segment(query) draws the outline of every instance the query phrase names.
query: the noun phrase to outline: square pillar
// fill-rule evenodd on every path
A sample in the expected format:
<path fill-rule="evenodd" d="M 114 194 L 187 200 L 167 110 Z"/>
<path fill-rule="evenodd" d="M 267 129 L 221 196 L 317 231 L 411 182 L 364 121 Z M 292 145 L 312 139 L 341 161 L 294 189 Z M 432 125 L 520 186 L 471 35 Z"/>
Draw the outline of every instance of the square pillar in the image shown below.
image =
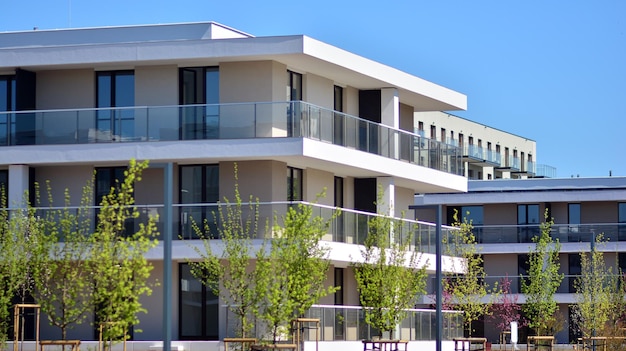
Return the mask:
<path fill-rule="evenodd" d="M 8 180 L 8 190 L 7 198 L 8 202 L 7 204 L 9 208 L 24 208 L 27 204 L 27 195 L 29 188 L 29 165 L 9 165 Z"/>

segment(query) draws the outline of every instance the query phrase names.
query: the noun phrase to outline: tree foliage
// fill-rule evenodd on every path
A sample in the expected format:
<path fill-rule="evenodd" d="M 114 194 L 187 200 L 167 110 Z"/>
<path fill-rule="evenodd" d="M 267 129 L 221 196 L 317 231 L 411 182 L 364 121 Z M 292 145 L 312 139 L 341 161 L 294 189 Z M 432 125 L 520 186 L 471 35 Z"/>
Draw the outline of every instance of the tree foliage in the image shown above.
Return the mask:
<path fill-rule="evenodd" d="M 396 326 L 406 317 L 407 309 L 414 307 L 419 295 L 425 293 L 426 277 L 425 262 L 421 262 L 421 254 L 410 249 L 411 235 L 402 240 L 398 240 L 402 231 L 402 221 L 391 217 L 382 215 L 373 215 L 368 222 L 368 233 L 361 251 L 362 260 L 354 263 L 355 277 L 359 293 L 360 301 L 364 308 L 366 323 L 381 332 L 387 332 L 391 335 Z M 413 233 L 410 228 L 407 233 Z"/>
<path fill-rule="evenodd" d="M 91 182 L 84 187 L 80 205 L 77 209 L 71 209 L 69 190 L 65 190 L 65 203 L 63 208 L 53 208 L 50 183 L 46 181 L 46 187 L 50 208 L 45 209 L 42 216 L 38 217 L 43 227 L 43 231 L 39 245 L 32 247 L 36 261 L 31 262 L 34 274 L 34 295 L 51 325 L 60 328 L 62 339 L 66 339 L 68 329 L 83 322 L 92 308 L 92 286 L 91 282 L 93 273 L 90 268 L 90 248 L 89 239 L 92 229 L 92 218 L 93 212 L 89 207 L 92 203 L 93 186 Z"/>
<path fill-rule="evenodd" d="M 556 332 L 554 330 L 550 330 L 549 326 L 555 324 L 556 314 L 558 306 L 554 298 L 554 296 L 563 279 L 564 275 L 559 272 L 560 265 L 559 258 L 560 245 L 559 241 L 551 239 L 550 232 L 553 224 L 553 220 L 548 220 L 548 216 L 546 211 L 545 220 L 541 225 L 539 235 L 533 238 L 534 246 L 529 253 L 528 263 L 529 267 L 528 275 L 527 279 L 522 279 L 521 289 L 522 293 L 526 295 L 526 301 L 522 308 L 528 320 L 528 325 L 536 331 L 537 335 Z"/>
<path fill-rule="evenodd" d="M 228 308 L 238 319 L 237 332 L 239 337 L 247 337 L 254 327 L 254 318 L 258 315 L 263 293 L 257 289 L 262 285 L 258 283 L 263 273 L 255 262 L 265 259 L 265 249 L 260 249 L 255 254 L 252 239 L 258 237 L 259 207 L 259 200 L 250 196 L 248 204 L 243 203 L 239 190 L 237 166 L 235 163 L 235 176 L 234 203 L 230 202 L 228 198 L 224 198 L 224 202 L 219 204 L 217 216 L 219 220 L 215 225 L 217 233 L 212 232 L 210 224 L 205 222 L 201 228 L 196 225 L 194 229 L 201 239 L 203 244 L 203 248 L 193 247 L 202 259 L 196 262 L 190 261 L 191 273 L 216 294 L 229 302 Z M 213 246 L 221 243 L 223 250 L 221 255 L 215 254 Z"/>
<path fill-rule="evenodd" d="M 460 266 L 445 274 L 447 278 L 443 280 L 443 304 L 445 308 L 462 311 L 464 316 L 464 324 L 469 336 L 473 334 L 472 323 L 482 317 L 490 314 L 492 301 L 483 301 L 488 294 L 494 299 L 499 293 L 497 285 L 490 289 L 485 282 L 486 275 L 483 264 L 483 258 L 478 251 L 475 237 L 473 233 L 473 224 L 465 219 L 460 222 L 455 212 L 453 226 L 457 228 L 451 231 L 449 238 L 445 241 L 446 254 L 462 258 L 455 264 Z"/>
<path fill-rule="evenodd" d="M 9 210 L 7 206 L 7 199 L 5 189 L 1 187 L 0 192 L 0 349 L 4 348 L 9 337 L 8 332 L 12 313 L 13 299 L 17 296 L 24 297 L 26 292 L 31 291 L 32 283 L 31 258 L 33 258 L 31 248 L 39 242 L 42 231 L 41 222 L 37 221 L 32 209 L 25 207 Z"/>
<path fill-rule="evenodd" d="M 506 276 L 500 280 L 499 285 L 500 293 L 491 306 L 491 311 L 490 318 L 500 332 L 510 331 L 511 322 L 517 322 L 520 327 L 526 325 L 526 322 L 521 313 L 521 306 L 518 302 L 518 295 L 511 292 L 511 281 L 508 276 Z"/>
<path fill-rule="evenodd" d="M 332 218 L 326 219 L 313 214 L 313 207 L 308 204 L 299 203 L 289 206 L 284 216 L 274 219 L 273 234 L 267 257 L 257 261 L 261 273 L 260 288 L 264 296 L 260 317 L 267 323 L 274 343 L 279 340 L 281 331 L 292 319 L 303 316 L 308 309 L 322 297 L 335 292 L 338 288 L 325 286 L 326 275 L 330 267 L 330 262 L 327 258 L 329 249 L 320 245 L 320 241 L 327 232 Z"/>
<path fill-rule="evenodd" d="M 576 304 L 572 306 L 577 327 L 584 337 L 592 337 L 597 332 L 602 332 L 609 325 L 615 325 L 619 319 L 625 306 L 624 297 L 624 281 L 622 276 L 613 271 L 613 268 L 606 264 L 602 247 L 606 244 L 601 233 L 596 237 L 595 250 L 588 252 L 580 252 L 581 275 L 575 279 L 574 286 L 576 293 Z"/>
<path fill-rule="evenodd" d="M 146 223 L 133 223 L 139 216 L 139 212 L 134 203 L 134 184 L 141 180 L 142 171 L 148 166 L 148 161 L 138 162 L 131 160 L 128 168 L 124 173 L 124 179 L 103 198 L 97 218 L 96 231 L 90 236 L 93 279 L 94 288 L 93 295 L 93 302 L 96 309 L 96 321 L 103 326 L 103 340 L 117 340 L 125 336 L 130 326 L 134 326 L 139 322 L 137 314 L 146 311 L 139 300 L 144 295 L 150 295 L 153 287 L 149 282 L 150 273 L 154 266 L 145 258 L 145 253 L 156 245 L 156 217 L 151 215 Z M 129 224 L 138 224 L 136 230 L 128 230 Z M 135 327 L 134 332 L 141 331 Z"/>

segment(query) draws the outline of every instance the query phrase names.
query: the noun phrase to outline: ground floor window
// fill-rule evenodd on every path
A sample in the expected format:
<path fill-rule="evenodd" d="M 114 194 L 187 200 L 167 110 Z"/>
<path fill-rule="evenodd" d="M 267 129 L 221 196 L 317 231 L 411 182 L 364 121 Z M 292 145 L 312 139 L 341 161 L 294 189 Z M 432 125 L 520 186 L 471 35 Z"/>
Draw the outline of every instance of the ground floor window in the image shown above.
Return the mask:
<path fill-rule="evenodd" d="M 180 263 L 179 268 L 179 334 L 180 340 L 218 340 L 219 312 L 219 298 L 208 288 L 202 284 L 200 280 L 193 276 L 191 272 L 191 267 L 186 263 Z"/>

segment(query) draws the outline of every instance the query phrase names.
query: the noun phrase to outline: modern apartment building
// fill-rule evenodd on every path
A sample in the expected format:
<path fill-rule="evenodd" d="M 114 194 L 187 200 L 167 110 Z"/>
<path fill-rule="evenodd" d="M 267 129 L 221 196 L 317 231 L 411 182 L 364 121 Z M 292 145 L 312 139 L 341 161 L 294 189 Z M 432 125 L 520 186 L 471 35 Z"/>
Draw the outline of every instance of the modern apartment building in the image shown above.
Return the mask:
<path fill-rule="evenodd" d="M 416 112 L 414 129 L 416 133 L 431 140 L 436 140 L 451 145 L 460 147 L 463 157 L 463 173 L 468 179 L 484 180 L 506 178 L 521 179 L 543 177 L 556 178 L 556 168 L 543 164 L 537 164 L 537 155 L 536 144 L 534 140 L 497 129 L 441 111 L 430 111 L 428 112 Z"/>
<path fill-rule="evenodd" d="M 317 213 L 330 214 L 338 206 L 343 213 L 325 238 L 330 249 L 328 283 L 342 286 L 340 292 L 319 302 L 322 316 L 321 340 L 356 341 L 367 337 L 368 329 L 353 323 L 334 324 L 334 308 L 358 308 L 359 302 L 351 262 L 358 256 L 363 230 L 356 225 L 366 223 L 368 216 L 384 213 L 400 217 L 414 202 L 414 193 L 454 193 L 467 191 L 459 148 L 414 134 L 414 112 L 466 109 L 465 95 L 302 35 L 258 37 L 215 23 L 202 23 L 33 31 L 0 33 L 0 182 L 8 187 L 9 207 L 21 206 L 23 194 L 36 182 L 51 181 L 56 204 L 63 204 L 63 189 L 70 189 L 73 205 L 79 205 L 81 187 L 96 173 L 96 200 L 121 178 L 129 159 L 150 160 L 152 165 L 174 164 L 172 263 L 163 261 L 163 242 L 148 255 L 155 267 L 153 279 L 160 279 L 166 267 L 174 272 L 171 286 L 160 286 L 142 301 L 149 313 L 140 316 L 142 333 L 135 333 L 134 341 L 162 341 L 163 298 L 167 290 L 172 295 L 172 335 L 182 349 L 192 348 L 188 340 L 219 340 L 229 334 L 225 304 L 191 275 L 187 260 L 199 258 L 192 245 L 201 245 L 191 229 L 191 217 L 199 221 L 210 216 L 217 200 L 234 197 L 233 165 L 238 164 L 241 197 L 259 197 L 262 217 L 284 212 L 290 202 L 312 202 L 325 187 L 327 196 L 314 205 Z M 144 215 L 163 212 L 165 171 L 157 166 L 149 168 L 135 190 L 137 204 Z M 430 316 L 427 322 L 414 321 L 400 331 L 402 338 L 432 340 Z M 69 338 L 88 340 L 94 337 L 93 327 L 87 324 L 70 331 Z M 432 245 L 415 244 L 415 249 L 423 252 L 428 271 L 435 270 Z M 43 324 L 42 337 L 59 338 L 59 332 Z M 420 224 L 423 233 L 433 233 L 431 224 Z M 215 341 L 201 347 L 216 350 L 219 344 Z M 376 201 L 381 189 L 383 201 Z M 164 223 L 158 223 L 162 234 Z"/>
<path fill-rule="evenodd" d="M 567 343 L 576 341 L 577 334 L 570 326 L 570 305 L 576 302 L 573 281 L 581 273 L 580 252 L 589 252 L 591 248 L 590 242 L 593 234 L 603 234 L 608 243 L 595 249 L 605 251 L 605 261 L 612 266 L 618 266 L 623 270 L 626 266 L 626 177 L 607 177 L 603 178 L 578 178 L 469 181 L 467 194 L 426 194 L 416 196 L 416 204 L 443 204 L 445 223 L 453 223 L 453 214 L 457 211 L 473 222 L 474 230 L 481 252 L 484 256 L 484 266 L 488 283 L 494 283 L 506 276 L 510 277 L 512 293 L 518 294 L 518 302 L 522 303 L 526 300 L 520 292 L 520 277 L 527 273 L 527 255 L 532 245 L 532 237 L 538 233 L 540 223 L 544 222 L 544 211 L 555 221 L 550 235 L 561 243 L 560 270 L 565 277 L 555 296 L 564 325 L 557 337 L 558 343 Z M 485 327 L 479 323 L 476 329 L 494 342 L 498 340 L 498 331 L 491 327 Z M 423 220 L 430 220 L 431 214 L 417 211 L 417 217 Z M 528 330 L 521 330 L 521 337 L 526 334 Z"/>

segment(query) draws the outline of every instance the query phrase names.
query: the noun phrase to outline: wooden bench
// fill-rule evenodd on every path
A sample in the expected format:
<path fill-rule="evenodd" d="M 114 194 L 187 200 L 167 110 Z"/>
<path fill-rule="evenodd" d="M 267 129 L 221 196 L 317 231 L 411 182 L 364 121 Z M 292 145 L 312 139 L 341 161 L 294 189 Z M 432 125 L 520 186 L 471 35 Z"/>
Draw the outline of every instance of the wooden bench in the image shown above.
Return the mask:
<path fill-rule="evenodd" d="M 251 345 L 251 350 L 254 351 L 276 350 L 294 350 L 294 351 L 298 348 L 296 344 L 272 344 L 264 345 L 255 344 Z"/>
<path fill-rule="evenodd" d="M 541 348 L 544 349 L 549 348 L 547 349 L 552 350 L 554 345 L 554 336 L 528 336 L 527 339 L 527 351 L 531 351 L 531 345 L 533 346 L 533 350 L 537 350 Z M 543 342 L 546 342 L 549 341 L 549 344 Z"/>
<path fill-rule="evenodd" d="M 453 339 L 455 346 L 455 351 L 486 350 L 486 344 L 487 340 L 486 338 L 472 337 L 465 338 L 455 338 Z"/>
<path fill-rule="evenodd" d="M 79 349 L 81 341 L 79 340 L 42 340 L 39 342 L 40 346 L 40 351 L 44 351 L 44 347 L 47 346 L 70 346 L 72 347 L 72 351 L 79 351 Z"/>
<path fill-rule="evenodd" d="M 382 339 L 384 340 L 362 340 L 363 346 L 363 351 L 402 351 L 400 348 L 401 345 L 404 346 L 404 351 L 406 351 L 408 346 L 408 340 L 388 340 Z"/>
<path fill-rule="evenodd" d="M 229 344 L 231 343 L 235 343 L 242 344 L 243 347 L 242 350 L 246 350 L 245 346 L 248 346 L 247 349 L 251 349 L 251 346 L 257 343 L 257 339 L 255 338 L 225 338 L 223 339 L 224 345 L 224 351 L 229 351 Z"/>

